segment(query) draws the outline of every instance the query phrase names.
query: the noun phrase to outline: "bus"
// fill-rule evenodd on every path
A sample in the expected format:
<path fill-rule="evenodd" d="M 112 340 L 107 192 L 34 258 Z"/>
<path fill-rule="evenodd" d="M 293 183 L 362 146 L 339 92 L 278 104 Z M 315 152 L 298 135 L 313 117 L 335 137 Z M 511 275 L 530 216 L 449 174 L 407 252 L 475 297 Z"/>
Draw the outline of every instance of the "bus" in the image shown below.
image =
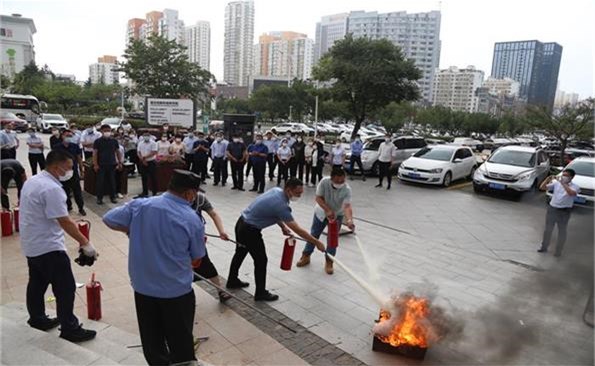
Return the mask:
<path fill-rule="evenodd" d="M 24 119 L 32 125 L 36 125 L 39 117 L 41 116 L 42 108 L 45 104 L 44 102 L 39 102 L 35 96 L 28 95 L 8 94 L 3 94 L 1 97 L 0 107 L 3 111 L 12 113 L 21 118 Z"/>

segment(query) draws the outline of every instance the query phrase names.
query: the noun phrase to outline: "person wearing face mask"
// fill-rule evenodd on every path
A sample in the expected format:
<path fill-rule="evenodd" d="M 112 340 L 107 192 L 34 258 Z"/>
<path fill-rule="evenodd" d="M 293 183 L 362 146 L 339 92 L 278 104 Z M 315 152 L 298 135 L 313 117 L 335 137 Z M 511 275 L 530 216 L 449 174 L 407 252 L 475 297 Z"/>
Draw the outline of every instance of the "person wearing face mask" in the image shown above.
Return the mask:
<path fill-rule="evenodd" d="M 74 143 L 74 134 L 70 129 L 62 131 L 62 142 L 54 146 L 53 150 L 66 152 L 71 156 L 73 163 L 73 175 L 68 180 L 60 182 L 66 194 L 66 202 L 69 213 L 72 209 L 71 192 L 79 210 L 79 215 L 86 216 L 86 212 L 84 208 L 84 202 L 79 178 L 83 176 L 83 171 L 82 152 L 78 144 Z"/>
<path fill-rule="evenodd" d="M 245 144 L 241 140 L 239 135 L 233 135 L 232 142 L 228 144 L 227 149 L 226 155 L 228 160 L 230 161 L 233 185 L 232 190 L 238 189 L 236 190 L 244 191 L 243 185 L 244 183 L 243 169 L 248 157 L 247 150 Z"/>
<path fill-rule="evenodd" d="M 580 187 L 572 181 L 576 172 L 572 169 L 565 169 L 559 179 L 554 176 L 550 176 L 543 181 L 539 188 L 544 191 L 547 190 L 552 192 L 552 197 L 549 203 L 546 216 L 546 222 L 541 245 L 537 251 L 540 253 L 547 253 L 550 242 L 551 235 L 555 225 L 558 225 L 558 236 L 556 248 L 554 254 L 555 257 L 560 257 L 566 240 L 568 222 L 570 218 L 575 198 L 580 191 Z"/>
<path fill-rule="evenodd" d="M 330 177 L 323 178 L 318 185 L 316 191 L 316 204 L 310 234 L 316 238 L 320 237 L 329 220 L 337 220 L 339 228 L 340 228 L 344 219 L 348 227 L 353 231 L 355 228 L 353 221 L 353 215 L 351 202 L 352 192 L 350 187 L 345 183 L 346 177 L 345 170 L 338 168 L 334 168 L 331 173 Z M 297 264 L 298 267 L 304 267 L 310 263 L 310 257 L 314 250 L 314 244 L 309 243 L 306 244 L 301 257 Z M 329 258 L 325 258 L 325 271 L 328 275 L 333 274 L 333 262 Z M 334 257 L 336 253 L 337 248 L 326 247 L 326 252 Z"/>
<path fill-rule="evenodd" d="M 205 183 L 208 175 L 207 171 L 208 161 L 210 149 L 210 143 L 205 137 L 204 132 L 197 132 L 197 139 L 194 143 L 193 148 L 194 159 L 193 168 L 193 172 L 199 175 L 203 184 Z"/>
<path fill-rule="evenodd" d="M 96 190 L 97 200 L 97 204 L 102 205 L 104 193 L 109 194 L 111 203 L 117 203 L 116 197 L 116 193 L 115 173 L 116 169 L 121 170 L 123 162 L 123 157 L 120 152 L 118 142 L 112 136 L 110 125 L 103 125 L 101 128 L 102 137 L 94 141 L 93 163 L 93 167 L 97 175 Z"/>
<path fill-rule="evenodd" d="M 2 127 L 4 128 L 0 133 L 0 159 L 16 159 L 16 152 L 19 145 L 19 141 L 16 133 L 14 130 L 14 123 L 10 123 Z"/>
<path fill-rule="evenodd" d="M 188 170 L 196 173 L 194 166 L 194 153 L 193 148 L 194 144 L 198 139 L 195 132 L 189 131 L 182 141 L 184 145 L 184 158 L 186 165 L 186 170 Z"/>
<path fill-rule="evenodd" d="M 44 151 L 45 147 L 41 138 L 32 127 L 27 130 L 28 136 L 26 143 L 29 149 L 28 154 L 28 158 L 32 172 L 32 175 L 36 175 L 38 165 L 40 170 L 45 170 L 45 162 Z"/>
<path fill-rule="evenodd" d="M 164 123 L 162 126 L 160 137 L 166 136 L 166 140 L 171 141 L 173 138 L 175 134 L 173 130 L 171 128 L 168 123 Z"/>
<path fill-rule="evenodd" d="M 265 188 L 265 177 L 266 165 L 268 153 L 268 149 L 263 143 L 263 137 L 260 133 L 255 136 L 255 142 L 248 147 L 248 151 L 249 159 L 253 168 L 253 176 L 254 184 L 250 191 L 254 192 L 263 193 Z"/>
<path fill-rule="evenodd" d="M 305 144 L 302 135 L 298 135 L 298 136 L 292 146 L 293 158 L 290 165 L 290 177 L 294 178 L 296 177 L 302 180 L 304 171 L 305 159 Z"/>
<path fill-rule="evenodd" d="M 349 170 L 350 178 L 353 181 L 354 169 L 356 163 L 360 171 L 362 176 L 362 180 L 366 182 L 366 179 L 361 159 L 361 155 L 363 151 L 363 143 L 359 134 L 355 136 L 355 137 L 351 143 L 350 148 L 351 152 L 350 161 L 350 166 Z"/>
<path fill-rule="evenodd" d="M 318 181 L 322 180 L 325 161 L 329 153 L 324 150 L 324 138 L 320 137 L 315 139 L 314 143 L 315 147 L 315 151 L 314 155 L 316 155 L 316 161 L 313 165 L 312 183 L 315 187 Z"/>
<path fill-rule="evenodd" d="M 82 134 L 77 125 L 73 123 L 69 127 L 73 134 L 73 143 L 74 143 L 80 146 L 80 142 Z"/>
<path fill-rule="evenodd" d="M 171 143 L 169 150 L 170 155 L 171 155 L 179 159 L 183 159 L 184 155 L 184 145 L 182 141 L 182 136 L 178 134 L 178 135 L 175 136 L 173 143 Z"/>
<path fill-rule="evenodd" d="M 341 143 L 337 140 L 331 149 L 331 152 L 330 161 L 332 165 L 332 169 L 343 169 L 344 164 L 346 156 L 346 152 Z"/>
<path fill-rule="evenodd" d="M 266 276 L 267 258 L 265 246 L 262 235 L 262 230 L 275 224 L 280 227 L 284 235 L 288 236 L 294 233 L 312 243 L 323 252 L 325 247 L 323 243 L 311 235 L 297 223 L 293 217 L 289 202 L 298 200 L 303 192 L 303 184 L 299 179 L 290 178 L 283 189 L 277 187 L 269 190 L 255 199 L 241 214 L 235 226 L 236 241 L 244 246 L 237 246 L 231 263 L 226 287 L 230 289 L 243 288 L 250 285 L 238 279 L 239 270 L 247 254 L 251 256 L 254 261 L 254 275 L 256 286 L 254 297 L 255 301 L 274 301 L 278 299 L 278 295 L 273 294 L 266 289 Z"/>
<path fill-rule="evenodd" d="M 62 142 L 61 135 L 61 131 L 54 127 L 52 128 L 51 129 L 51 134 L 49 142 L 50 146 L 50 149 L 54 149 L 54 147 Z"/>
<path fill-rule="evenodd" d="M 137 154 L 139 162 L 138 168 L 141 175 L 142 189 L 142 194 L 133 198 L 139 198 L 148 197 L 149 193 L 148 182 L 150 179 L 151 183 L 153 196 L 156 196 L 157 192 L 156 159 L 158 150 L 157 143 L 151 140 L 151 136 L 149 132 L 145 132 L 142 137 L 142 138 L 137 147 Z"/>
<path fill-rule="evenodd" d="M 83 147 L 84 157 L 85 161 L 93 157 L 93 148 L 94 142 L 102 136 L 100 132 L 96 130 L 93 126 L 89 126 L 82 134 L 81 139 L 81 143 Z"/>
<path fill-rule="evenodd" d="M 121 127 L 124 132 L 130 132 L 132 130 L 132 126 L 128 120 L 123 120 L 121 124 Z"/>
<path fill-rule="evenodd" d="M 168 160 L 170 156 L 170 150 L 171 144 L 170 142 L 167 138 L 165 134 L 162 134 L 160 139 L 157 143 L 158 149 L 157 157 L 157 161 L 164 160 Z"/>
<path fill-rule="evenodd" d="M 224 187 L 226 184 L 228 174 L 227 167 L 227 149 L 229 142 L 223 138 L 223 135 L 220 131 L 216 136 L 215 140 L 210 147 L 211 157 L 213 161 L 214 175 L 214 186 L 216 186 L 221 182 Z"/>
<path fill-rule="evenodd" d="M 7 191 L 11 180 L 15 181 L 17 189 L 17 196 L 20 201 L 20 198 L 23 185 L 27 178 L 25 170 L 19 161 L 12 159 L 2 159 L 0 162 L 1 193 L 1 205 L 4 210 L 10 210 L 11 208 Z"/>
<path fill-rule="evenodd" d="M 392 142 L 390 134 L 385 134 L 385 141 L 380 144 L 378 151 L 379 177 L 379 183 L 375 186 L 376 188 L 383 187 L 383 180 L 385 176 L 387 179 L 387 190 L 390 190 L 392 181 L 391 168 L 394 163 L 394 158 L 397 150 L 395 144 Z"/>
<path fill-rule="evenodd" d="M 110 229 L 126 233 L 129 239 L 129 273 L 133 289 L 137 317 L 144 356 L 149 365 L 190 364 L 196 360 L 193 331 L 196 301 L 192 285 L 194 277 L 193 268 L 198 268 L 202 259 L 206 254 L 204 225 L 191 206 L 196 200 L 199 192 L 200 178 L 196 174 L 183 170 L 174 170 L 167 192 L 157 197 L 132 200 L 121 206 L 108 211 L 103 217 L 103 221 Z"/>
<path fill-rule="evenodd" d="M 293 155 L 292 149 L 288 146 L 288 141 L 285 139 L 283 139 L 280 146 L 277 151 L 277 160 L 279 165 L 279 169 L 277 179 L 277 186 L 280 186 L 282 181 L 285 183 L 288 179 L 289 168 Z"/>
<path fill-rule="evenodd" d="M 27 309 L 29 316 L 28 324 L 32 327 L 43 331 L 47 331 L 60 325 L 60 337 L 72 342 L 80 342 L 92 339 L 96 336 L 96 331 L 83 329 L 73 311 L 76 286 L 65 243 L 65 232 L 78 243 L 80 252 L 87 257 L 97 258 L 97 251 L 87 238 L 79 231 L 77 223 L 69 217 L 66 204 L 66 196 L 60 182 L 69 180 L 73 175 L 73 160 L 65 150 L 52 150 L 46 158 L 46 169 L 25 182 L 23 189 L 23 198 L 20 204 L 20 239 L 22 251 L 27 260 L 29 275 L 26 296 Z M 57 318 L 49 318 L 45 311 L 45 294 L 50 283 L 56 300 Z"/>
<path fill-rule="evenodd" d="M 277 166 L 277 151 L 279 147 L 279 142 L 277 138 L 273 134 L 271 131 L 267 131 L 265 135 L 265 139 L 263 140 L 263 144 L 267 147 L 268 153 L 267 160 L 269 171 L 269 177 L 270 181 L 273 181 L 274 177 L 275 170 Z"/>

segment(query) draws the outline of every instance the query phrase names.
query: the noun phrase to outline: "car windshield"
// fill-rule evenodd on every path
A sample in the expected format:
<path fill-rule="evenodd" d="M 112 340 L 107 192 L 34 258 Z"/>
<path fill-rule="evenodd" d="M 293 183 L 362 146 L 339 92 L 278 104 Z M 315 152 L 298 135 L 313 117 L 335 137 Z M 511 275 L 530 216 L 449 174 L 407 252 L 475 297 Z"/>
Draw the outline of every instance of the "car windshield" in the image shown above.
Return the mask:
<path fill-rule="evenodd" d="M 453 151 L 454 150 L 447 149 L 427 148 L 423 148 L 414 154 L 413 156 L 419 158 L 432 160 L 445 161 L 450 161 Z"/>
<path fill-rule="evenodd" d="M 519 151 L 505 150 L 501 150 L 495 152 L 488 160 L 488 162 L 493 163 L 524 167 L 534 167 L 535 161 L 535 153 L 531 152 Z"/>
<path fill-rule="evenodd" d="M 364 150 L 374 151 L 378 151 L 380 144 L 384 141 L 382 140 L 373 140 L 371 141 L 370 141 L 364 146 Z"/>
<path fill-rule="evenodd" d="M 581 161 L 573 161 L 567 168 L 573 169 L 577 175 L 591 177 L 595 177 L 595 163 L 593 162 Z"/>
<path fill-rule="evenodd" d="M 48 114 L 44 114 L 43 117 L 44 120 L 51 120 L 62 121 L 65 119 L 60 115 Z"/>
<path fill-rule="evenodd" d="M 11 119 L 15 119 L 19 118 L 14 114 L 9 112 L 1 112 L 1 116 L 2 118 Z"/>
<path fill-rule="evenodd" d="M 103 120 L 102 119 L 101 124 L 107 124 L 114 125 L 119 123 L 119 119 L 117 118 L 107 118 Z"/>

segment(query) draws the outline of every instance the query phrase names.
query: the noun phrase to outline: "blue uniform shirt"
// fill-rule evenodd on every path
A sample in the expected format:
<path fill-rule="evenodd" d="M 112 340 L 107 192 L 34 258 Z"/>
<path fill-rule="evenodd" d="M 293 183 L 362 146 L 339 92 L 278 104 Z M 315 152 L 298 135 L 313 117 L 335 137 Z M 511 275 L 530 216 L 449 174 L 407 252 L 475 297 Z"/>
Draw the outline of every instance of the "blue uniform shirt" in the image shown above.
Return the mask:
<path fill-rule="evenodd" d="M 193 149 L 195 149 L 199 147 L 199 146 L 203 146 L 207 148 L 208 150 L 209 146 L 209 142 L 205 139 L 201 139 L 203 140 L 196 140 L 193 145 Z M 200 150 L 195 152 L 194 151 L 195 158 L 201 158 L 208 159 L 208 151 Z"/>
<path fill-rule="evenodd" d="M 351 154 L 354 156 L 361 156 L 361 154 L 363 150 L 363 142 L 360 140 L 354 140 L 351 144 Z"/>
<path fill-rule="evenodd" d="M 144 199 L 135 199 L 122 206 L 112 209 L 103 217 L 103 221 L 109 226 L 129 228 L 129 258 L 128 265 L 132 286 L 135 291 L 144 295 L 161 298 L 172 298 L 184 295 L 190 292 L 193 279 L 191 260 L 205 256 L 204 225 L 191 207 L 190 203 L 181 198 L 169 193 L 165 193 L 161 196 Z"/>
<path fill-rule="evenodd" d="M 229 142 L 227 140 L 223 140 L 219 142 L 216 141 L 212 143 L 210 148 L 211 150 L 211 158 L 217 158 L 226 157 L 226 153 Z"/>
<path fill-rule="evenodd" d="M 255 152 L 261 153 L 268 154 L 268 149 L 263 143 L 259 144 L 253 143 L 255 144 L 251 144 L 248 148 L 248 153 Z M 252 163 L 263 162 L 267 161 L 265 157 L 255 156 L 250 156 L 249 159 Z"/>
<path fill-rule="evenodd" d="M 287 222 L 293 221 L 292 211 L 289 205 L 289 201 L 283 190 L 277 187 L 268 191 L 257 198 L 242 212 L 242 216 L 245 222 L 259 229 L 263 229 L 273 225 L 280 221 Z"/>
<path fill-rule="evenodd" d="M 279 146 L 279 140 L 275 139 L 276 140 L 270 139 L 272 140 L 265 140 L 267 139 L 263 140 L 263 144 L 267 147 L 268 151 L 268 154 L 276 154 Z"/>

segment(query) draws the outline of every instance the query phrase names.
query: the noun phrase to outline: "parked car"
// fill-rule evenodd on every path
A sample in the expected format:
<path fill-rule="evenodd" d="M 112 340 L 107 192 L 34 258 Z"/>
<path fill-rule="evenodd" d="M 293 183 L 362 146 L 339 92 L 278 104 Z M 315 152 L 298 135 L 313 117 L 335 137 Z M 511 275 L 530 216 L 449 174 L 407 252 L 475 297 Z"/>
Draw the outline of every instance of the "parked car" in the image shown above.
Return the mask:
<path fill-rule="evenodd" d="M 576 184 L 580 187 L 580 193 L 574 198 L 575 204 L 582 205 L 593 205 L 595 202 L 595 158 L 591 157 L 578 157 L 565 167 L 568 169 L 573 169 L 576 174 L 572 182 Z M 552 192 L 547 191 L 548 200 L 551 199 Z M 561 177 L 562 173 L 558 173 L 558 177 Z"/>
<path fill-rule="evenodd" d="M 145 118 L 145 113 L 143 112 L 129 112 L 128 114 L 127 112 L 127 117 L 131 118 L 132 119 L 140 119 L 144 120 Z"/>
<path fill-rule="evenodd" d="M 123 120 L 121 119 L 123 118 L 115 117 L 107 117 L 109 118 L 104 118 L 100 123 L 100 125 L 105 125 L 105 124 L 109 125 L 112 129 L 113 130 L 117 130 L 120 126 Z"/>
<path fill-rule="evenodd" d="M 18 117 L 13 113 L 2 111 L 0 111 L 0 122 L 3 129 L 5 125 L 12 123 L 14 126 L 15 130 L 22 132 L 25 132 L 29 126 L 29 125 L 26 120 Z"/>
<path fill-rule="evenodd" d="M 303 123 L 281 123 L 272 128 L 271 127 L 271 131 L 276 134 L 284 134 L 288 132 L 293 133 L 303 133 L 309 135 L 314 133 L 314 129 L 310 127 Z"/>
<path fill-rule="evenodd" d="M 394 157 L 394 164 L 391 169 L 396 170 L 401 163 L 419 150 L 427 146 L 427 144 L 423 138 L 421 138 L 410 136 L 402 136 L 393 139 L 392 141 L 397 148 L 397 151 Z M 378 150 L 381 143 L 384 142 L 384 138 L 375 137 L 365 142 L 364 145 L 361 157 L 364 173 L 370 173 L 373 175 L 379 175 L 378 155 L 379 156 Z M 349 170 L 351 152 L 347 152 L 344 168 Z"/>
<path fill-rule="evenodd" d="M 38 127 L 44 132 L 49 132 L 51 128 L 65 129 L 68 128 L 68 121 L 60 114 L 53 114 L 43 113 L 38 122 Z"/>
<path fill-rule="evenodd" d="M 473 151 L 468 147 L 463 147 L 455 145 L 442 145 L 438 146 L 428 146 L 420 150 L 402 163 L 398 171 L 398 176 L 401 180 L 428 184 L 441 185 L 448 187 L 452 181 L 465 178 L 472 179 L 477 165 Z"/>
<path fill-rule="evenodd" d="M 458 137 L 454 139 L 453 143 L 454 145 L 467 146 L 471 148 L 475 151 L 481 152 L 484 148 L 484 146 L 482 142 L 472 138 L 464 137 Z"/>
<path fill-rule="evenodd" d="M 488 190 L 493 191 L 505 191 L 522 192 L 537 188 L 549 173 L 550 165 L 549 158 L 543 150 L 534 147 L 512 146 L 503 146 L 496 150 L 476 171 L 473 178 L 473 185 L 476 192 L 484 191 Z"/>

